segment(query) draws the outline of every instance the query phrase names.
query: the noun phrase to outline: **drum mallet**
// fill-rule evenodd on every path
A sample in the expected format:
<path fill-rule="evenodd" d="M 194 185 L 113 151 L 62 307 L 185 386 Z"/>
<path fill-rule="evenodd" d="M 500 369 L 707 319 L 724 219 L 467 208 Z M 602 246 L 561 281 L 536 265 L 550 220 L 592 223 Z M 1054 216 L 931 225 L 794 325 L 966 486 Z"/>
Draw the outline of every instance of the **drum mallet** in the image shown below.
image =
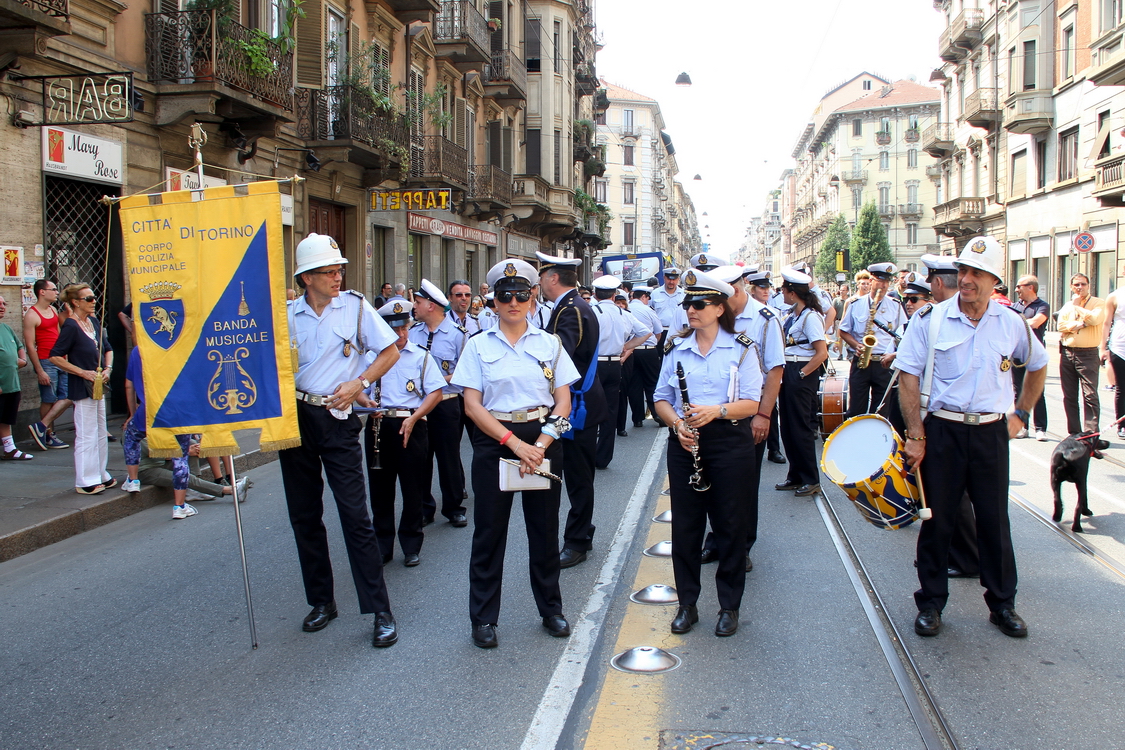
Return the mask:
<path fill-rule="evenodd" d="M 920 471 L 920 463 L 915 469 L 915 475 L 917 479 L 917 484 L 920 494 L 920 507 L 918 513 L 919 518 L 924 521 L 932 519 L 932 511 L 926 503 L 922 477 Z"/>

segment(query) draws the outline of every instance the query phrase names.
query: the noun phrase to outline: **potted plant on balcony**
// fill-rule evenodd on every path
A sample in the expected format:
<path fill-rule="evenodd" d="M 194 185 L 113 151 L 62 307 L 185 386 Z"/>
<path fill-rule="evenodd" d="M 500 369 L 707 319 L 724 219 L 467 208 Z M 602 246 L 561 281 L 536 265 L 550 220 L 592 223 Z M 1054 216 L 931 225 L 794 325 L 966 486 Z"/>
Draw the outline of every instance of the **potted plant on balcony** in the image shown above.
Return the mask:
<path fill-rule="evenodd" d="M 210 53 L 212 48 L 210 42 L 212 34 L 221 39 L 226 37 L 239 11 L 239 0 L 190 0 L 184 7 L 185 11 L 194 12 L 191 22 L 192 29 L 184 51 L 186 67 L 193 71 L 195 79 L 209 80 L 213 78 L 215 60 L 211 60 Z M 208 11 L 213 11 L 215 28 L 211 28 L 211 15 Z"/>
<path fill-rule="evenodd" d="M 502 30 L 502 19 L 494 17 L 493 18 L 489 18 L 487 23 L 488 27 L 491 32 L 496 32 Z"/>

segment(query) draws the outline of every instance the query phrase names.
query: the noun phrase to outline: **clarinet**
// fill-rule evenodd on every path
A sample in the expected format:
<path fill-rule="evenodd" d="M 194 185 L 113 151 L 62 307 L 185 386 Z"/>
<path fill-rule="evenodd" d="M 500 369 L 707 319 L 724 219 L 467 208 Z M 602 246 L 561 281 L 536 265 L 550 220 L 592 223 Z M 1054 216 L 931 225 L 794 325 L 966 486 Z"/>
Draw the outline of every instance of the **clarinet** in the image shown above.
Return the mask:
<path fill-rule="evenodd" d="M 688 485 L 700 493 L 710 489 L 710 485 L 702 478 L 699 450 L 699 429 L 689 427 L 693 437 L 693 445 L 691 449 L 694 473 L 689 478 Z M 682 364 L 678 362 L 676 366 L 676 373 L 678 377 L 683 409 L 686 413 L 690 404 L 688 389 L 685 373 Z"/>
<path fill-rule="evenodd" d="M 374 438 L 374 445 L 373 449 L 372 462 L 369 468 L 373 470 L 381 470 L 381 454 L 379 444 L 382 418 L 373 413 L 371 418 L 374 422 L 372 429 Z M 380 407 L 381 393 L 381 381 L 377 381 L 373 393 L 373 397 L 376 407 Z"/>

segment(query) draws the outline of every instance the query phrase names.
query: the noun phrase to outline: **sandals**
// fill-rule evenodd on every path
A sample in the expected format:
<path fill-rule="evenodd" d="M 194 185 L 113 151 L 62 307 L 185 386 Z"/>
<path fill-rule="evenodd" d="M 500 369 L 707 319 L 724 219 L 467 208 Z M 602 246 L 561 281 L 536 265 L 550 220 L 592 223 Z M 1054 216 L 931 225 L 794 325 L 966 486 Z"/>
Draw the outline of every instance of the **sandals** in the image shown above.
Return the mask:
<path fill-rule="evenodd" d="M 33 459 L 33 455 L 22 451 L 18 449 L 14 449 L 10 451 L 0 453 L 0 460 L 13 461 L 24 461 Z"/>

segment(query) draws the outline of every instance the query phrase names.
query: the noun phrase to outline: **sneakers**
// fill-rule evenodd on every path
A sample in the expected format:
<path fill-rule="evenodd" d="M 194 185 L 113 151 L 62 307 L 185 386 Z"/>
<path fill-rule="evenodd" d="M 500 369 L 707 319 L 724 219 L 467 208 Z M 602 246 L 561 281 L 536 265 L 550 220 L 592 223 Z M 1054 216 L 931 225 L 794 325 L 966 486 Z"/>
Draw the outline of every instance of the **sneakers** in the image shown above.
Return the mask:
<path fill-rule="evenodd" d="M 128 493 L 136 493 L 140 492 L 141 485 L 140 484 L 139 479 L 126 479 L 122 486 L 122 490 Z"/>
<path fill-rule="evenodd" d="M 215 496 L 209 495 L 189 488 L 186 492 L 186 497 L 188 500 L 203 501 L 213 501 L 219 498 Z"/>
<path fill-rule="evenodd" d="M 236 489 L 238 500 L 241 503 L 246 501 L 248 490 L 250 489 L 251 485 L 249 481 L 249 477 L 243 477 L 236 482 Z"/>
<path fill-rule="evenodd" d="M 49 433 L 47 436 L 47 443 L 46 447 L 52 449 L 66 449 L 72 447 L 60 439 L 53 433 Z"/>
<path fill-rule="evenodd" d="M 195 515 L 199 512 L 194 507 L 187 503 L 181 506 L 173 505 L 173 514 L 172 516 L 174 520 L 184 519 Z"/>
<path fill-rule="evenodd" d="M 46 426 L 41 422 L 37 422 L 27 426 L 33 439 L 41 450 L 48 450 L 48 436 Z"/>
<path fill-rule="evenodd" d="M 1027 429 L 1023 427 L 1015 436 L 1016 439 L 1024 439 L 1028 437 L 1029 433 Z"/>
<path fill-rule="evenodd" d="M 1118 438 L 1123 439 L 1125 439 L 1125 427 L 1123 427 L 1118 430 L 1117 434 Z"/>
<path fill-rule="evenodd" d="M 1047 434 L 1045 430 L 1037 430 L 1035 434 L 1036 440 L 1040 442 L 1047 442 L 1048 438 Z"/>

